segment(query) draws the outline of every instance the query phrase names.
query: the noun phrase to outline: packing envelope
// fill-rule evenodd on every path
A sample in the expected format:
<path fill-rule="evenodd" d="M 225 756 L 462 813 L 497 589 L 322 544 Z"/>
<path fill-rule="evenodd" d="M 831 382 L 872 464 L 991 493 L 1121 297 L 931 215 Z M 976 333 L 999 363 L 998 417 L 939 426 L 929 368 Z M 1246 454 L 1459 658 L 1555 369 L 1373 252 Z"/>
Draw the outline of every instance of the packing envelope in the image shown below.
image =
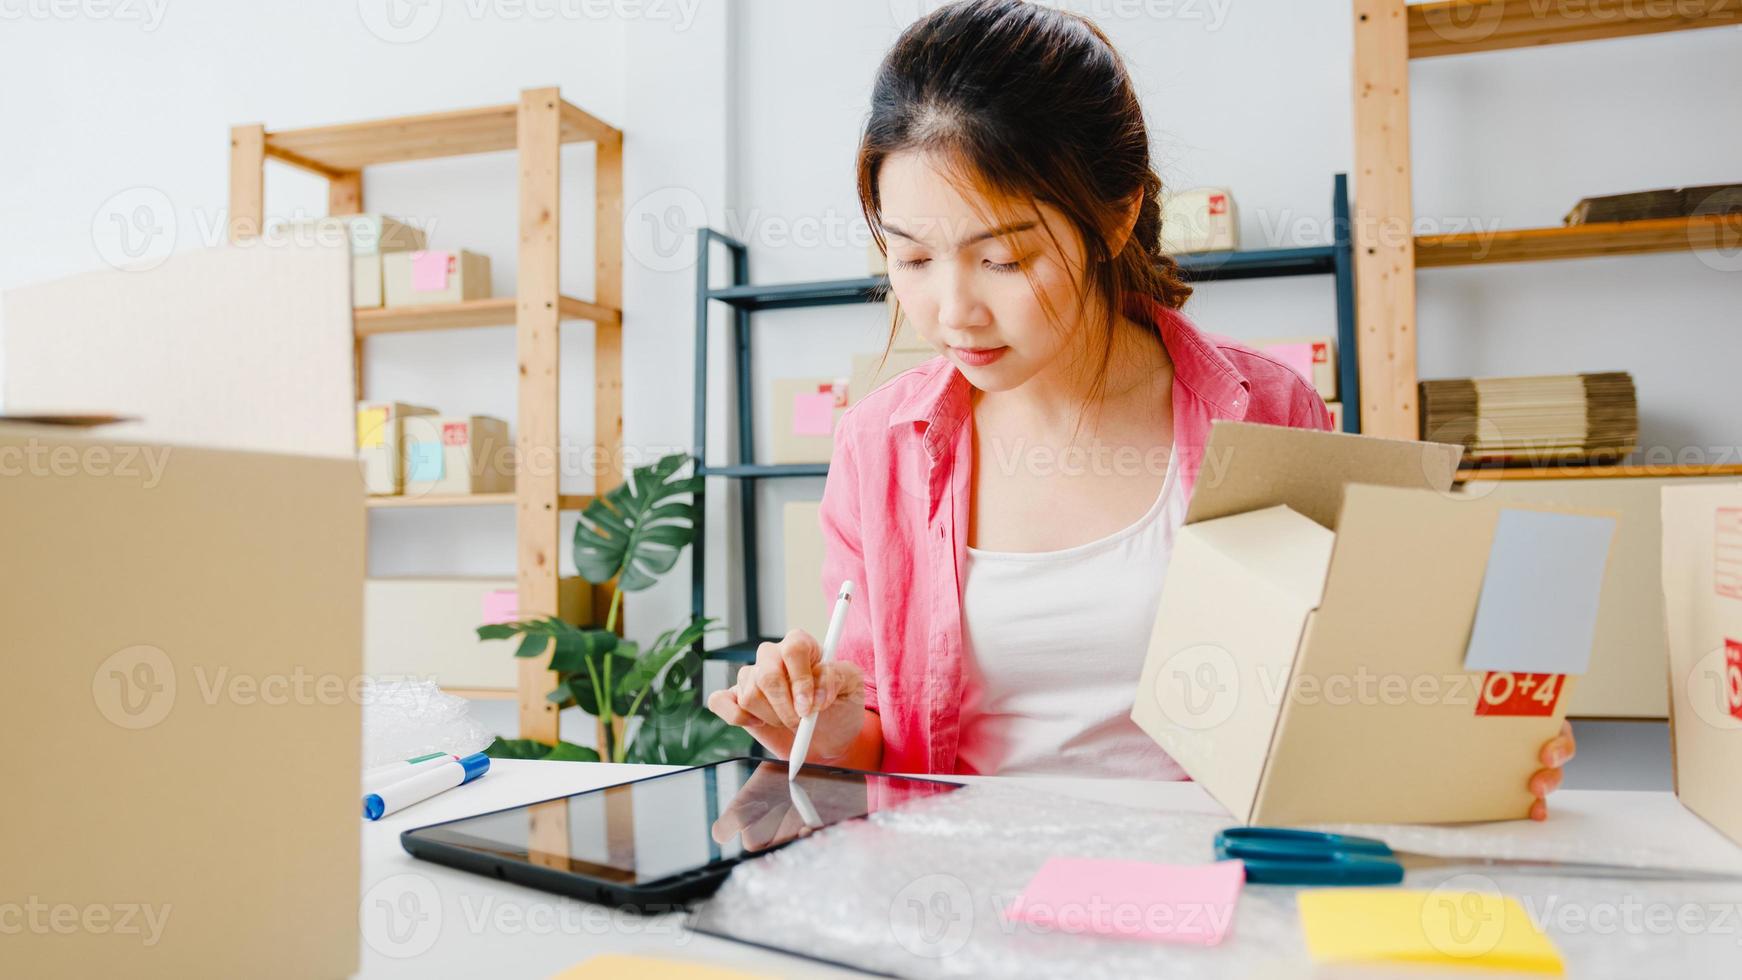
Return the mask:
<path fill-rule="evenodd" d="M 1238 819 L 1249 822 L 1451 822 L 1525 817 L 1532 800 L 1527 785 L 1541 747 L 1560 727 L 1573 677 L 1516 670 L 1478 670 L 1465 667 L 1497 528 L 1508 509 L 1613 518 L 1599 512 L 1512 505 L 1448 493 L 1460 451 L 1458 446 L 1218 421 L 1212 431 L 1199 484 L 1173 554 L 1131 717 Z"/>
<path fill-rule="evenodd" d="M 1662 492 L 1663 544 L 1663 585 L 1669 658 L 1670 715 L 1677 795 L 1683 804 L 1738 844 L 1742 844 L 1742 483 L 1724 485 L 1665 487 Z"/>

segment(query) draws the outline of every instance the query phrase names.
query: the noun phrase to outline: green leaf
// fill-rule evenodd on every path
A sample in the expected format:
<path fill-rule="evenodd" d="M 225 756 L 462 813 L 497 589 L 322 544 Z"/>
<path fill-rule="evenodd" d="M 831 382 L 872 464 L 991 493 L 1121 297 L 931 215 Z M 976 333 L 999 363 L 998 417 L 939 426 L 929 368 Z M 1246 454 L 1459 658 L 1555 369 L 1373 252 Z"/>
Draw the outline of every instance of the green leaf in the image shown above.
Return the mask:
<path fill-rule="evenodd" d="M 477 628 L 477 634 L 480 640 L 495 640 L 506 639 L 519 633 L 518 629 L 512 624 L 486 624 Z"/>
<path fill-rule="evenodd" d="M 744 754 L 749 749 L 750 737 L 742 728 L 730 725 L 707 709 L 687 698 L 665 710 L 652 713 L 642 723 L 623 760 L 629 762 L 681 765 L 700 765 Z"/>
<path fill-rule="evenodd" d="M 484 752 L 488 757 L 499 759 L 526 759 L 531 760 L 596 762 L 601 760 L 595 750 L 559 740 L 554 746 L 531 739 L 504 739 L 498 736 Z"/>
<path fill-rule="evenodd" d="M 663 670 L 675 659 L 689 652 L 693 643 L 707 632 L 722 629 L 712 618 L 698 618 L 680 630 L 668 631 L 658 638 L 647 653 L 638 659 L 630 675 L 624 678 L 624 684 L 631 691 L 637 694 L 650 687 Z M 673 686 L 673 680 L 668 672 L 665 686 Z M 680 686 L 689 678 L 683 677 L 676 682 Z"/>
<path fill-rule="evenodd" d="M 590 582 L 603 583 L 617 577 L 619 588 L 626 592 L 644 590 L 674 566 L 683 548 L 695 539 L 695 512 L 692 504 L 675 498 L 700 489 L 700 478 L 674 476 L 690 457 L 677 452 L 631 472 L 623 483 L 589 504 L 582 512 L 574 536 L 574 558 L 579 573 Z"/>
<path fill-rule="evenodd" d="M 519 658 L 527 658 L 541 655 L 552 642 L 552 637 L 535 633 L 527 633 L 514 654 Z"/>
<path fill-rule="evenodd" d="M 618 646 L 620 639 L 616 634 L 606 630 L 591 629 L 574 631 L 557 635 L 549 669 L 565 674 L 584 671 L 586 661 L 609 653 Z"/>

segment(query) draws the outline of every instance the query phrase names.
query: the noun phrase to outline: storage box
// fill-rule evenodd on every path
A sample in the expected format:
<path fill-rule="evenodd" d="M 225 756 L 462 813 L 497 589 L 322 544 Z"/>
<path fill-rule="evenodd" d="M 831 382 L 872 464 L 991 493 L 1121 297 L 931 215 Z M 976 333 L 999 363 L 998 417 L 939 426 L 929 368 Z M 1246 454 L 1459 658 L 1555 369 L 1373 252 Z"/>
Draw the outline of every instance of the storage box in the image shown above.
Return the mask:
<path fill-rule="evenodd" d="M 1586 657 L 1615 515 L 1518 507 L 1449 493 L 1461 447 L 1223 421 L 1214 425 L 1184 526 L 1178 532 L 1132 714 L 1134 720 L 1239 821 L 1288 824 L 1304 822 L 1453 822 L 1526 817 L 1533 799 L 1527 787 L 1542 745 L 1559 732 L 1580 644 Z M 1530 549 L 1531 531 L 1569 518 L 1580 532 L 1580 549 Z M 1514 629 L 1521 605 L 1538 618 Z M 1497 634 L 1507 665 L 1491 664 Z M 1555 642 L 1537 644 L 1538 630 L 1547 630 Z"/>
<path fill-rule="evenodd" d="M 1238 230 L 1237 211 L 1230 189 L 1212 187 L 1186 190 L 1163 195 L 1162 250 L 1170 254 L 1238 249 Z"/>
<path fill-rule="evenodd" d="M 784 564 L 786 617 L 785 629 L 800 628 L 822 641 L 832 609 L 822 583 L 824 544 L 820 523 L 820 503 L 816 501 L 792 501 L 785 504 L 783 514 Z"/>
<path fill-rule="evenodd" d="M 383 306 L 383 276 L 382 257 L 384 253 L 421 250 L 427 247 L 425 231 L 380 214 L 361 214 L 284 222 L 278 229 L 279 235 L 348 241 L 353 259 L 353 306 L 359 308 L 377 308 Z"/>
<path fill-rule="evenodd" d="M 1668 665 L 1664 621 L 1662 496 L 1666 487 L 1734 485 L 1733 477 L 1629 477 L 1597 479 L 1588 478 L 1471 480 L 1459 485 L 1458 492 L 1514 504 L 1597 508 L 1620 513 L 1612 557 L 1606 571 L 1590 670 L 1580 681 L 1566 712 L 1570 718 L 1664 719 L 1668 717 L 1669 693 L 1664 683 Z"/>
<path fill-rule="evenodd" d="M 483 624 L 518 620 L 516 581 L 512 578 L 476 577 L 369 578 L 364 585 L 363 616 L 363 667 L 370 676 L 432 679 L 442 687 L 505 691 L 517 690 L 519 662 L 513 655 L 520 639 L 479 641 L 475 629 Z M 559 619 L 582 627 L 592 622 L 592 588 L 584 579 L 573 577 L 559 580 Z"/>
<path fill-rule="evenodd" d="M 903 372 L 926 362 L 939 355 L 928 349 L 919 351 L 907 350 L 892 350 L 885 359 L 883 354 L 857 354 L 852 357 L 852 372 L 847 387 L 850 404 L 855 404 L 874 390 Z"/>
<path fill-rule="evenodd" d="M 1261 339 L 1248 342 L 1248 345 L 1288 365 L 1310 383 L 1327 402 L 1337 399 L 1339 395 L 1335 337 L 1326 335 Z"/>
<path fill-rule="evenodd" d="M 408 417 L 436 415 L 434 409 L 395 402 L 361 402 L 357 411 L 357 443 L 366 491 L 370 495 L 392 495 L 401 493 L 404 488 L 405 466 L 403 420 Z"/>
<path fill-rule="evenodd" d="M 1742 482 L 1724 485 L 1671 487 L 1662 490 L 1662 586 L 1665 599 L 1675 791 L 1682 803 L 1736 843 L 1742 846 Z"/>
<path fill-rule="evenodd" d="M 1326 406 L 1329 412 L 1332 424 L 1332 431 L 1345 431 L 1343 408 L 1342 403 L 1338 401 L 1327 401 Z"/>
<path fill-rule="evenodd" d="M 442 304 L 489 298 L 491 294 L 491 270 L 489 257 L 467 251 L 424 250 L 390 253 L 382 256 L 385 307 Z"/>
<path fill-rule="evenodd" d="M 847 378 L 806 378 L 802 379 L 778 379 L 773 382 L 772 433 L 770 461 L 775 464 L 826 463 L 830 461 L 833 445 L 832 432 L 848 402 L 849 383 Z"/>
<path fill-rule="evenodd" d="M 409 496 L 446 495 L 511 492 L 514 487 L 514 444 L 510 441 L 507 422 L 484 416 L 430 416 L 409 417 L 403 420 L 405 467 L 404 493 Z"/>

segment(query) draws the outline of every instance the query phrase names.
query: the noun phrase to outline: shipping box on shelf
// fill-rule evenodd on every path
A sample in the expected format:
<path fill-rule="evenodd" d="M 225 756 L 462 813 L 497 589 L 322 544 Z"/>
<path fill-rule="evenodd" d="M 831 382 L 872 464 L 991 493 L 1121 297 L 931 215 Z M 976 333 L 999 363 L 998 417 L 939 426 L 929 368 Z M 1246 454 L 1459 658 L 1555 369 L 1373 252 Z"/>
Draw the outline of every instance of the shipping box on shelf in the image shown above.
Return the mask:
<path fill-rule="evenodd" d="M 384 306 L 391 307 L 435 305 L 490 298 L 491 294 L 491 267 L 489 257 L 468 251 L 424 250 L 392 253 L 383 257 Z"/>
<path fill-rule="evenodd" d="M 929 349 L 917 350 L 891 350 L 886 357 L 881 353 L 867 354 L 856 354 L 852 356 L 852 372 L 847 387 L 849 404 L 855 404 L 879 387 L 901 373 L 926 362 L 939 355 Z"/>
<path fill-rule="evenodd" d="M 1169 254 L 1233 250 L 1239 247 L 1237 211 L 1231 191 L 1226 188 L 1208 187 L 1163 194 L 1162 249 Z"/>
<path fill-rule="evenodd" d="M 510 441 L 507 422 L 487 416 L 429 416 L 410 416 L 403 421 L 405 465 L 404 494 L 408 496 L 453 495 L 511 492 L 514 488 L 514 444 Z"/>
<path fill-rule="evenodd" d="M 1667 633 L 1675 791 L 1683 804 L 1737 844 L 1742 845 L 1742 483 L 1665 487 L 1661 498 L 1663 587 Z"/>
<path fill-rule="evenodd" d="M 828 463 L 832 455 L 834 427 L 848 403 L 848 378 L 801 378 L 774 380 L 772 387 L 774 401 L 770 415 L 772 422 L 772 442 L 769 459 L 775 464 Z"/>
<path fill-rule="evenodd" d="M 410 416 L 434 416 L 436 410 L 397 402 L 360 402 L 357 411 L 357 442 L 366 490 L 370 495 L 393 495 L 401 493 L 404 487 L 405 465 L 403 420 Z"/>
<path fill-rule="evenodd" d="M 475 629 L 482 624 L 514 621 L 519 618 L 516 584 L 513 578 L 471 577 L 386 577 L 366 580 L 363 603 L 363 659 L 365 672 L 372 676 L 432 679 L 442 687 L 507 691 L 516 690 L 520 661 L 513 655 L 520 640 L 479 640 Z M 592 589 L 584 579 L 573 577 L 558 580 L 559 618 L 574 625 L 590 625 Z"/>
<path fill-rule="evenodd" d="M 1542 744 L 1559 732 L 1573 676 L 1585 671 L 1615 515 L 1516 506 L 1449 493 L 1461 447 L 1223 421 L 1214 425 L 1188 514 L 1176 541 L 1131 717 L 1238 820 L 1246 822 L 1455 822 L 1526 817 L 1533 799 L 1527 786 Z"/>
<path fill-rule="evenodd" d="M 1327 402 L 1339 399 L 1335 336 L 1324 335 L 1280 338 L 1266 338 L 1250 341 L 1248 345 L 1283 362 L 1310 383 Z"/>
<path fill-rule="evenodd" d="M 382 256 L 387 253 L 416 251 L 428 247 L 425 231 L 385 215 L 372 213 L 284 222 L 275 232 L 280 235 L 297 236 L 310 235 L 349 240 L 353 266 L 353 306 L 359 308 L 377 308 L 383 305 L 383 285 Z"/>
<path fill-rule="evenodd" d="M 824 544 L 819 515 L 820 505 L 817 500 L 786 502 L 783 512 L 783 522 L 786 629 L 802 628 L 821 642 L 832 610 L 822 582 Z"/>

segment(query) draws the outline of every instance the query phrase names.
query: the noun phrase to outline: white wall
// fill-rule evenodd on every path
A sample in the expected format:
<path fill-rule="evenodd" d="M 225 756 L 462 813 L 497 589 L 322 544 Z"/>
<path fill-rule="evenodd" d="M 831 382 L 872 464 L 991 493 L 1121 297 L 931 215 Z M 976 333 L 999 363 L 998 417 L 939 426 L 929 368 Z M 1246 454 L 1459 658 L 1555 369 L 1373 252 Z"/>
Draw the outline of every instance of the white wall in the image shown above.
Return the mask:
<path fill-rule="evenodd" d="M 851 160 L 876 62 L 923 0 L 671 0 L 613 4 L 447 0 L 428 35 L 393 44 L 374 33 L 420 35 L 425 23 L 380 29 L 385 1 L 285 4 L 169 0 L 159 22 L 14 17 L 26 4 L 0 0 L 0 133 L 0 288 L 99 266 L 114 249 L 113 196 L 134 187 L 153 189 L 172 208 L 178 247 L 200 246 L 203 230 L 223 228 L 228 126 L 256 120 L 277 128 L 514 100 L 518 88 L 545 84 L 626 131 L 625 442 L 647 453 L 690 444 L 694 246 L 670 227 L 702 220 L 750 242 L 756 281 L 860 275 L 866 239 L 852 185 Z M 1742 31 L 1709 31 L 1421 62 L 1412 68 L 1415 204 L 1422 221 L 1497 227 L 1551 224 L 1581 195 L 1742 178 L 1736 92 L 1742 88 Z M 1136 72 L 1167 184 L 1234 186 L 1249 248 L 1325 241 L 1332 173 L 1352 169 L 1349 4 L 1282 0 L 1079 1 L 1068 5 L 1096 15 Z M 1681 254 L 1422 272 L 1419 280 L 1422 377 L 1629 369 L 1639 381 L 1646 444 L 1734 447 L 1739 440 L 1735 376 L 1742 275 Z M 365 191 L 370 207 L 434 222 L 434 241 L 491 253 L 499 292 L 514 284 L 514 170 L 510 154 L 372 170 Z M 367 378 L 373 395 L 513 417 L 512 334 L 480 330 L 373 340 Z M 374 514 L 370 558 L 375 574 L 512 573 L 512 517 L 504 510 Z M 1327 278 L 1203 285 L 1187 309 L 1207 329 L 1236 336 L 1331 331 L 1335 306 Z M 758 378 L 845 372 L 847 354 L 877 349 L 876 310 L 842 308 L 758 315 Z M 586 297 L 591 287 L 590 150 L 565 151 L 564 290 Z M 815 480 L 771 484 L 761 503 L 767 628 L 781 623 L 778 503 L 821 493 Z M 582 443 L 591 427 L 590 329 L 576 324 L 565 330 L 565 430 Z M 710 496 L 710 612 L 721 613 L 736 593 L 723 528 L 732 494 L 717 481 Z M 322 182 L 273 165 L 266 199 L 272 215 L 324 209 Z M 652 629 L 688 608 L 687 570 L 683 567 L 640 602 L 635 620 Z M 712 454 L 725 453 L 725 316 L 716 309 Z"/>

